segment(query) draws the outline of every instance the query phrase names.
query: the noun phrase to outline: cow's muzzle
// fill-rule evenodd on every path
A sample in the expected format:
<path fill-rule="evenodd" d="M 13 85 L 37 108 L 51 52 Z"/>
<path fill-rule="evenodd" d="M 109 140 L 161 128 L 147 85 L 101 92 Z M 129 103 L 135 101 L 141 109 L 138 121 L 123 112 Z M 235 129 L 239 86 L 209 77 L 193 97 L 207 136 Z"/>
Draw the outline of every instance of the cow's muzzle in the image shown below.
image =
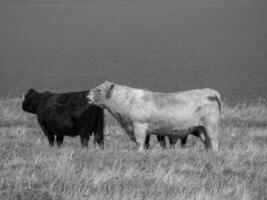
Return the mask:
<path fill-rule="evenodd" d="M 89 104 L 93 104 L 94 101 L 93 100 L 94 98 L 92 94 L 90 93 L 87 97 L 88 102 Z"/>

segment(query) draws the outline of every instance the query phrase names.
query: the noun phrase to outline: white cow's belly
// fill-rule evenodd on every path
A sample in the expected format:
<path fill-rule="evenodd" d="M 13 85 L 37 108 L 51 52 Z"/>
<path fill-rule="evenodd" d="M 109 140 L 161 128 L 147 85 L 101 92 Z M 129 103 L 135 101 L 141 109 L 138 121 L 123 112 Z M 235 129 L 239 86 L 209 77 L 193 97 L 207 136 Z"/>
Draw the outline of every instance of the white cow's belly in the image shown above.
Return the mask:
<path fill-rule="evenodd" d="M 148 120 L 144 122 L 148 124 L 148 126 L 154 129 L 169 130 L 174 130 L 174 131 L 186 129 L 197 126 L 201 125 L 200 123 L 200 119 L 197 117 L 190 116 L 182 118 L 176 117 L 178 116 L 166 117 L 160 117 L 160 116 L 155 118 L 151 118 Z"/>
<path fill-rule="evenodd" d="M 201 121 L 198 117 L 192 114 L 190 115 L 183 115 L 182 117 L 178 115 L 166 116 L 159 116 L 155 118 L 149 118 L 151 119 L 147 121 L 147 128 L 148 126 L 147 132 L 148 134 L 165 135 L 175 136 L 182 137 L 187 136 L 192 130 L 194 128 L 198 126 L 202 126 Z"/>

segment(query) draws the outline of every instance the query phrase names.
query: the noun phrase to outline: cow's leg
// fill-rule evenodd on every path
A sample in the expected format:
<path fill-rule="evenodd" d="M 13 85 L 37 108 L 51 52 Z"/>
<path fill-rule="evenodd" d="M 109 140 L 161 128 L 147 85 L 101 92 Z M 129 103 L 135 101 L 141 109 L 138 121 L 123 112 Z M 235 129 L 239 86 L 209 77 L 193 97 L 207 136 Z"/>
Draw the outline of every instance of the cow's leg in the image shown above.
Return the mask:
<path fill-rule="evenodd" d="M 210 127 L 200 127 L 198 128 L 199 132 L 199 136 L 200 140 L 204 143 L 205 147 L 206 150 L 211 149 L 213 149 L 216 151 L 216 149 L 214 149 L 217 147 L 218 143 L 216 144 L 217 140 L 217 138 L 215 138 L 212 136 L 213 132 L 213 129 Z M 213 147 L 214 144 L 215 145 L 214 147 L 216 147 L 214 148 Z"/>
<path fill-rule="evenodd" d="M 101 131 L 95 131 L 94 134 L 94 145 L 97 143 L 100 148 L 103 149 L 104 149 L 104 136 L 103 131 L 101 134 Z"/>
<path fill-rule="evenodd" d="M 147 135 L 145 139 L 145 145 L 144 145 L 147 150 L 149 147 L 150 139 L 150 135 Z"/>
<path fill-rule="evenodd" d="M 209 136 L 210 140 L 210 146 L 214 151 L 218 151 L 219 150 L 218 139 L 218 127 L 216 126 L 209 126 L 205 129 L 207 129 L 207 135 Z"/>
<path fill-rule="evenodd" d="M 89 136 L 85 136 L 84 138 L 84 136 L 80 136 L 81 144 L 81 145 L 83 148 L 88 147 L 89 139 L 90 137 Z"/>
<path fill-rule="evenodd" d="M 209 135 L 207 134 L 207 130 L 206 129 L 200 133 L 200 138 L 203 143 L 204 143 L 206 151 L 207 150 L 211 148 L 211 141 Z"/>
<path fill-rule="evenodd" d="M 48 134 L 45 136 L 47 136 L 49 143 L 50 146 L 52 147 L 54 145 L 54 141 L 55 139 L 53 134 Z"/>
<path fill-rule="evenodd" d="M 169 138 L 170 148 L 174 148 L 177 142 L 178 138 L 178 137 L 173 136 L 169 136 Z"/>
<path fill-rule="evenodd" d="M 64 138 L 64 135 L 58 135 L 57 134 L 56 139 L 57 146 L 61 146 L 63 142 Z"/>
<path fill-rule="evenodd" d="M 157 139 L 163 149 L 167 148 L 166 147 L 166 145 L 165 136 L 157 135 Z"/>
<path fill-rule="evenodd" d="M 187 139 L 188 137 L 187 136 L 181 139 L 181 146 L 182 148 L 185 147 L 186 143 L 187 143 Z"/>
<path fill-rule="evenodd" d="M 90 131 L 85 128 L 81 128 L 80 133 L 81 146 L 83 147 L 83 148 L 88 146 L 89 141 L 91 133 L 91 131 Z"/>
<path fill-rule="evenodd" d="M 143 152 L 145 148 L 145 144 L 146 136 L 147 136 L 146 134 L 147 126 L 146 124 L 136 123 L 135 123 L 133 127 L 134 128 L 134 132 L 136 139 L 137 144 L 139 147 L 139 152 Z"/>
<path fill-rule="evenodd" d="M 96 124 L 94 128 L 94 144 L 96 144 L 97 143 L 100 148 L 100 149 L 104 149 L 104 112 L 101 108 L 101 110 L 99 110 L 97 114 L 97 119 L 95 120 L 97 120 Z"/>
<path fill-rule="evenodd" d="M 40 125 L 45 135 L 47 136 L 49 144 L 51 147 L 54 145 L 54 139 L 55 141 L 54 134 L 53 133 L 48 131 L 47 127 L 44 122 L 44 121 L 39 120 Z"/>
<path fill-rule="evenodd" d="M 208 139 L 206 139 L 205 144 L 206 148 L 211 148 L 215 151 L 218 151 L 218 128 L 220 117 L 220 113 L 218 109 L 217 104 L 215 107 L 211 108 L 210 107 L 207 109 L 205 118 L 202 118 L 202 122 L 205 129 L 206 134 L 203 136 Z M 205 109 L 203 112 L 204 113 Z"/>

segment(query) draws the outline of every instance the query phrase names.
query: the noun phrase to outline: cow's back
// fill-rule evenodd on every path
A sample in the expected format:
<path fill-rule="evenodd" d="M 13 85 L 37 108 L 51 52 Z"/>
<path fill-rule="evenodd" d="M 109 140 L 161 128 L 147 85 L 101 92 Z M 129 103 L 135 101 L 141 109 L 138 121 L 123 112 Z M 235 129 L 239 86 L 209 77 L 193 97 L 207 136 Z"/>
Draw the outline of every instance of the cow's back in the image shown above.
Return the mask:
<path fill-rule="evenodd" d="M 214 107 L 216 106 L 212 100 L 208 97 L 216 95 L 217 91 L 210 89 L 196 89 L 198 90 L 193 90 L 181 92 L 167 93 L 157 93 L 149 91 L 143 91 L 143 95 L 140 97 L 135 97 L 135 101 L 132 101 L 130 107 L 129 105 L 130 117 L 133 119 L 148 123 L 157 123 L 162 124 L 166 123 L 166 125 L 175 124 L 182 124 L 186 121 L 196 121 L 197 124 L 199 119 L 195 116 L 201 111 L 202 107 Z"/>

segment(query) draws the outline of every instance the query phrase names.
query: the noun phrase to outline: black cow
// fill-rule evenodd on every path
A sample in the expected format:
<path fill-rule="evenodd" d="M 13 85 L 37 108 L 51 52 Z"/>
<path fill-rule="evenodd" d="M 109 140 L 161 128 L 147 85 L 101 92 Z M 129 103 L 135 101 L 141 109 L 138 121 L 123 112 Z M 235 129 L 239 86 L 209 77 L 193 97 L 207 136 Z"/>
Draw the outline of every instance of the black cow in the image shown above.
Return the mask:
<path fill-rule="evenodd" d="M 87 101 L 86 96 L 89 91 L 73 92 L 58 94 L 52 93 L 48 91 L 40 93 L 34 90 L 35 89 L 30 89 L 25 96 L 25 98 L 22 104 L 22 109 L 27 112 L 34 114 L 37 114 L 37 118 L 40 125 L 43 131 L 47 137 L 49 142 L 50 146 L 54 146 L 55 135 L 57 145 L 59 146 L 63 143 L 64 135 L 74 137 L 80 134 L 81 143 L 82 147 L 87 147 L 91 135 L 94 133 L 94 143 L 97 143 L 102 149 L 104 146 L 104 135 L 103 131 L 104 127 L 104 112 L 102 108 L 95 106 L 89 105 Z"/>

